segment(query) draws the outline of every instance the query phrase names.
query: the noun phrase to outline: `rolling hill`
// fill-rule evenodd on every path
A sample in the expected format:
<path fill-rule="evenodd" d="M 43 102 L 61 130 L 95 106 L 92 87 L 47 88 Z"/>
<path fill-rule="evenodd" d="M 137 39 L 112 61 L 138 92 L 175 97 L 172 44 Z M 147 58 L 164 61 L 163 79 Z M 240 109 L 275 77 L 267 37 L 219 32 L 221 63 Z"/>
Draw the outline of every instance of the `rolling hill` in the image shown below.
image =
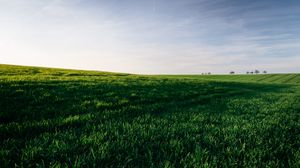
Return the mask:
<path fill-rule="evenodd" d="M 155 167 L 300 167 L 300 74 L 233 75 L 136 75 L 132 74 L 74 70 L 4 65 L 0 65 L 0 167 Z"/>

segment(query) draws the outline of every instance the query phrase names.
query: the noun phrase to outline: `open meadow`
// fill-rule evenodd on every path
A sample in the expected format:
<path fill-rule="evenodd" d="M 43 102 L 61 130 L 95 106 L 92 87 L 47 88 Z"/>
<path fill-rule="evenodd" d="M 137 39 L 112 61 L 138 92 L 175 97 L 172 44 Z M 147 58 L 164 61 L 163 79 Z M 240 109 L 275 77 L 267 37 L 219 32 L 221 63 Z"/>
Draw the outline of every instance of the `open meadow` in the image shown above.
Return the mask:
<path fill-rule="evenodd" d="M 134 75 L 130 74 L 29 67 L 0 65 L 0 167 L 261 167 L 300 167 L 300 74 L 229 75 Z"/>

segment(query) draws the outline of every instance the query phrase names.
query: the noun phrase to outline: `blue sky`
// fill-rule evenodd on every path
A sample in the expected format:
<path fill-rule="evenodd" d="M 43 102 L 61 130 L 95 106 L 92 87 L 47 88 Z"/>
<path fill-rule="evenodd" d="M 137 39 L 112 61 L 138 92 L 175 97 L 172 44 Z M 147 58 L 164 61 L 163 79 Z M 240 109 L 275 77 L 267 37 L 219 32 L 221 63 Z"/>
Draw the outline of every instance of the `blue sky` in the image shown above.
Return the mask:
<path fill-rule="evenodd" d="M 300 72 L 300 0 L 175 0 L 42 0 L 0 0 L 0 63 L 84 69 L 149 74 L 195 74 L 204 72 L 221 73 L 227 73 L 232 70 L 242 73 L 255 69 L 266 70 L 271 73 L 284 72 Z"/>

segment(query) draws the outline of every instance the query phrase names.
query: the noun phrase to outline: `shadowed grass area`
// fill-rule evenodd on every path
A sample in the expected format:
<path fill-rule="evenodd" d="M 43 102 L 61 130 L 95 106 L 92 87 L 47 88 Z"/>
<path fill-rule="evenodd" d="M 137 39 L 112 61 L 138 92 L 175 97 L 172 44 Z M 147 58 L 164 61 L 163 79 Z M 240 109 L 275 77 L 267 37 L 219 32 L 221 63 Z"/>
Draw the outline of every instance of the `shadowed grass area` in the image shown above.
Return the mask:
<path fill-rule="evenodd" d="M 0 65 L 0 144 L 0 161 L 1 167 L 12 167 L 16 165 L 22 167 L 176 167 L 300 167 L 300 89 L 297 83 L 299 78 L 297 74 L 282 75 L 186 76 L 148 76 L 101 72 L 84 71 Z"/>

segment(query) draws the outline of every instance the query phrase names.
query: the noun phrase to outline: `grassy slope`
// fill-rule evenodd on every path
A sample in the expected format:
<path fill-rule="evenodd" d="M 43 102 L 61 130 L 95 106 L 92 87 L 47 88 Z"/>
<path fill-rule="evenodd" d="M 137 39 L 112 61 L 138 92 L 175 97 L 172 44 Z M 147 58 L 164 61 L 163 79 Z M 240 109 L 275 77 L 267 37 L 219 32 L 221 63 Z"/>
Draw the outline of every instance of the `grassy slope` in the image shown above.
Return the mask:
<path fill-rule="evenodd" d="M 278 167 L 300 167 L 300 90 L 299 83 L 300 79 L 298 74 L 277 75 L 191 76 L 143 76 L 114 73 L 41 68 L 0 65 L 0 167 L 11 167 L 15 165 L 26 167 L 71 166 L 142 167 Z"/>
<path fill-rule="evenodd" d="M 178 78 L 178 77 L 194 79 L 210 80 L 215 81 L 226 81 L 247 82 L 251 82 L 258 83 L 256 82 L 263 83 L 272 83 L 291 84 L 300 84 L 300 74 L 260 74 L 256 75 L 167 75 L 165 76 Z"/>

